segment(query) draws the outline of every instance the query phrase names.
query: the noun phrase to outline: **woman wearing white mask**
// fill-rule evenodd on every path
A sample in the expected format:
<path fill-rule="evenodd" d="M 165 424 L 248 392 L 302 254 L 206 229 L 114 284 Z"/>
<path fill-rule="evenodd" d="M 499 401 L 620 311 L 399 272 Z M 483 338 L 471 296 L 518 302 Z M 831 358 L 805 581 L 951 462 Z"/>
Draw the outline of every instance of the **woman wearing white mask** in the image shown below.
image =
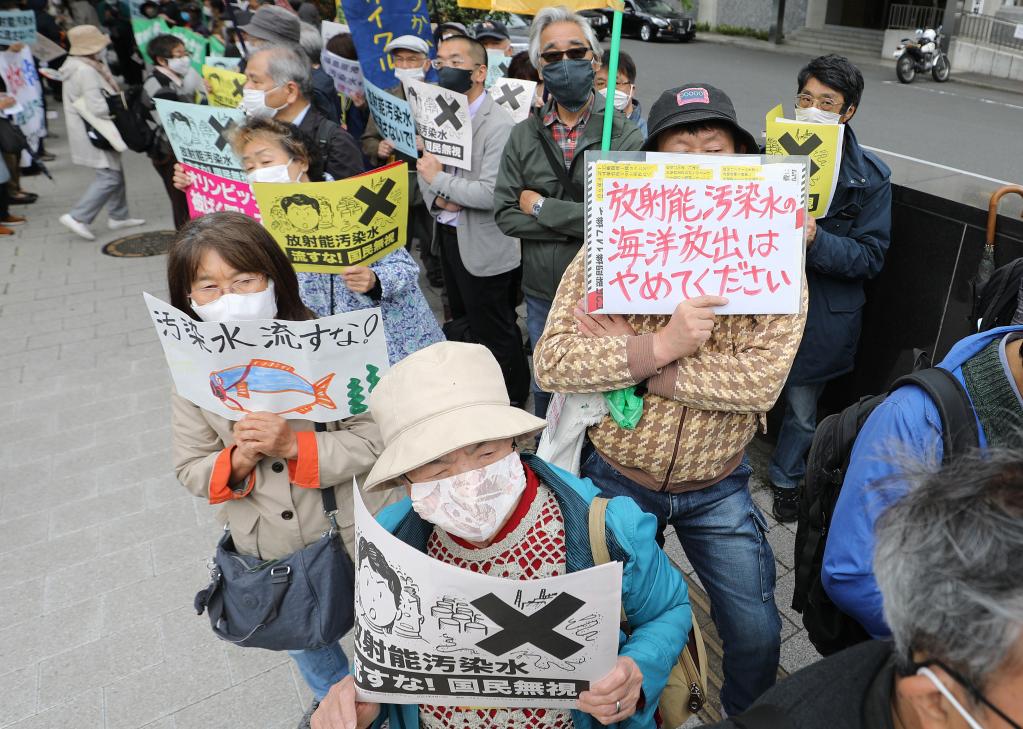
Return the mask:
<path fill-rule="evenodd" d="M 365 482 L 367 496 L 387 487 L 409 497 L 376 516 L 382 526 L 431 558 L 475 572 L 508 579 L 533 580 L 579 571 L 593 566 L 588 530 L 589 505 L 599 493 L 594 483 L 553 467 L 534 456 L 520 456 L 514 449 L 515 438 L 535 434 L 546 422 L 510 405 L 500 366 L 483 345 L 446 341 L 415 353 L 388 371 L 370 396 L 370 411 L 380 427 L 385 449 Z M 586 729 L 613 724 L 622 729 L 648 729 L 656 725 L 654 714 L 673 665 L 686 640 L 692 618 L 685 581 L 656 543 L 656 518 L 643 513 L 630 498 L 613 498 L 606 506 L 606 539 L 612 551 L 611 558 L 627 564 L 622 585 L 622 607 L 630 620 L 631 636 L 619 635 L 618 660 L 610 673 L 579 696 L 575 711 L 417 705 L 356 704 L 353 679 L 347 678 L 332 689 L 311 721 L 314 729 L 380 726 L 431 729 L 498 727 L 505 729 Z M 606 628 L 619 634 L 618 623 Z"/>
<path fill-rule="evenodd" d="M 312 421 L 284 419 L 268 412 L 252 413 L 235 422 L 204 410 L 174 393 L 172 397 L 173 462 L 178 479 L 192 494 L 220 507 L 216 519 L 230 529 L 237 552 L 267 560 L 282 558 L 317 541 L 329 527 L 318 489 L 333 487 L 339 507 L 338 521 L 347 549 L 352 553 L 353 521 L 351 490 L 352 478 L 367 473 L 379 453 L 379 430 L 367 415 L 328 424 L 325 432 L 315 432 Z M 238 212 L 218 212 L 192 221 L 181 230 L 168 255 L 168 283 L 172 305 L 201 321 L 229 321 L 261 319 L 304 320 L 314 316 L 299 299 L 297 278 L 281 248 L 259 223 Z M 348 662 L 338 643 L 318 650 L 290 652 L 317 700 L 322 698 L 330 686 L 348 673 Z M 386 494 L 367 496 L 374 512 L 395 499 Z"/>
<path fill-rule="evenodd" d="M 300 298 L 318 317 L 379 306 L 382 310 L 390 361 L 394 363 L 417 350 L 444 339 L 443 334 L 418 284 L 419 266 L 403 247 L 368 266 L 351 266 L 340 274 L 298 273 Z M 270 119 L 252 119 L 236 131 L 231 143 L 252 183 L 323 182 L 323 168 L 315 146 L 295 126 Z M 192 181 L 178 165 L 175 172 L 175 185 L 185 190 Z"/>
<path fill-rule="evenodd" d="M 180 230 L 189 219 L 188 203 L 184 193 L 174 187 L 173 180 L 175 157 L 152 99 L 163 99 L 195 104 L 197 93 L 204 97 L 205 89 L 202 78 L 191 66 L 191 60 L 181 39 L 173 35 L 163 34 L 151 39 L 146 49 L 154 65 L 150 74 L 143 83 L 143 88 L 149 101 L 150 115 L 157 128 L 157 139 L 152 150 L 148 153 L 154 168 L 161 178 L 171 201 L 175 228 Z"/>

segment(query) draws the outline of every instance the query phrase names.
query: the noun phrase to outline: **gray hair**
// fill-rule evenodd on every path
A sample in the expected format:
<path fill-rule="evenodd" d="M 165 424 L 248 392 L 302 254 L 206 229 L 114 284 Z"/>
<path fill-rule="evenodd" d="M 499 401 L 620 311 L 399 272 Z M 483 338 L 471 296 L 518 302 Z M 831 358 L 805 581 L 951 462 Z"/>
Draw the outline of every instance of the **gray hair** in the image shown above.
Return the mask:
<path fill-rule="evenodd" d="M 266 53 L 268 73 L 278 87 L 290 82 L 296 83 L 302 96 L 307 100 L 312 99 L 312 70 L 308 58 L 295 45 L 268 45 L 260 48 L 253 56 Z"/>
<path fill-rule="evenodd" d="M 1023 626 L 1023 455 L 1019 451 L 994 449 L 964 457 L 939 471 L 910 476 L 911 491 L 884 512 L 876 524 L 875 574 L 883 598 L 885 618 L 893 634 L 901 669 L 910 669 L 913 651 L 942 662 L 959 673 L 977 689 L 982 691 L 993 674 L 1018 657 L 1013 654 Z"/>
<path fill-rule="evenodd" d="M 299 44 L 309 59 L 311 64 L 315 65 L 320 63 L 322 47 L 322 40 L 320 32 L 315 26 L 305 22 L 300 22 L 300 42 Z"/>
<path fill-rule="evenodd" d="M 532 64 L 536 69 L 540 70 L 540 55 L 542 51 L 540 44 L 540 37 L 543 31 L 552 24 L 563 22 L 575 23 L 580 28 L 598 63 L 602 55 L 602 49 L 594 31 L 586 18 L 570 10 L 564 6 L 553 6 L 543 8 L 535 16 L 531 25 L 528 49 L 529 58 Z"/>

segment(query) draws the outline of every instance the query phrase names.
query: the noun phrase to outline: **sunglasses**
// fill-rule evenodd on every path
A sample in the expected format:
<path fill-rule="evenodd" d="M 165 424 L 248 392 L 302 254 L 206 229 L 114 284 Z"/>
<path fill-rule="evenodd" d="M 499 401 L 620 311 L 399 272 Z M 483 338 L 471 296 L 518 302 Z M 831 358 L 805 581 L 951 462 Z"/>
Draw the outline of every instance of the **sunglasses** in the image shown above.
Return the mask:
<path fill-rule="evenodd" d="M 564 51 L 552 50 L 541 53 L 540 56 L 545 64 L 555 63 L 560 61 L 566 57 L 571 60 L 584 60 L 591 53 L 591 49 L 584 47 L 574 47 Z"/>

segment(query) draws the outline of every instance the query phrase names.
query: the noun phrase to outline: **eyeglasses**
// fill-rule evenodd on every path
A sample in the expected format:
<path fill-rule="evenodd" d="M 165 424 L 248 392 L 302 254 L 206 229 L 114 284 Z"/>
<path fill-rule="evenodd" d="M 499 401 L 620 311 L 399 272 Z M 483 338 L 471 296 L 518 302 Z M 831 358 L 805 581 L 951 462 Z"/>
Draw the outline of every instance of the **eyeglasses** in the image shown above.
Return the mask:
<path fill-rule="evenodd" d="M 539 55 L 545 64 L 556 63 L 566 57 L 571 60 L 582 60 L 587 58 L 592 52 L 590 48 L 582 47 L 574 47 L 563 51 L 555 50 L 545 51 Z"/>
<path fill-rule="evenodd" d="M 464 59 L 459 58 L 451 59 L 446 61 L 435 57 L 430 63 L 434 69 L 439 70 L 446 67 L 459 68 L 464 68 L 460 65 L 466 62 Z M 474 63 L 471 70 L 474 70 L 484 64 Z M 462 69 L 466 71 L 471 69 Z"/>
<path fill-rule="evenodd" d="M 597 78 L 594 83 L 594 88 L 599 91 L 606 89 L 607 85 L 608 85 L 606 79 Z M 615 85 L 616 89 L 623 91 L 627 91 L 634 85 L 627 81 L 622 81 Z"/>
<path fill-rule="evenodd" d="M 192 302 L 199 305 L 205 305 L 217 300 L 224 294 L 229 293 L 242 295 L 255 293 L 264 289 L 266 284 L 266 275 L 247 276 L 236 280 L 228 287 L 221 287 L 214 285 L 203 286 L 190 292 L 189 297 Z"/>
<path fill-rule="evenodd" d="M 943 662 L 934 659 L 917 663 L 913 662 L 911 672 L 915 673 L 918 669 L 934 666 L 940 667 L 943 671 L 966 689 L 976 703 L 980 703 L 996 714 L 1010 726 L 1016 729 L 1023 729 L 1020 724 L 1013 720 L 1005 713 L 988 700 L 974 684 L 956 671 L 950 668 Z"/>
<path fill-rule="evenodd" d="M 843 102 L 836 100 L 831 97 L 826 96 L 818 98 L 807 94 L 798 94 L 795 98 L 796 103 L 799 108 L 807 109 L 815 106 L 822 111 L 837 112 L 841 110 Z"/>

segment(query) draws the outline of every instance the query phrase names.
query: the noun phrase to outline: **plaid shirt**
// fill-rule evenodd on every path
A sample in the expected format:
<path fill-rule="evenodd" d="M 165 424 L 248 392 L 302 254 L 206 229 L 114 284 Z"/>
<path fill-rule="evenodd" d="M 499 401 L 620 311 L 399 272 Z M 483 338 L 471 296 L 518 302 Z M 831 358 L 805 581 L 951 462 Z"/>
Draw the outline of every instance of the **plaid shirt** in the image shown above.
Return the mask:
<path fill-rule="evenodd" d="M 543 125 L 550 128 L 554 139 L 562 151 L 566 168 L 570 168 L 578 142 L 582 135 L 587 123 L 590 118 L 593 106 L 593 95 L 585 108 L 582 115 L 574 127 L 566 126 L 557 116 L 557 104 L 552 99 L 550 108 L 543 117 Z"/>

